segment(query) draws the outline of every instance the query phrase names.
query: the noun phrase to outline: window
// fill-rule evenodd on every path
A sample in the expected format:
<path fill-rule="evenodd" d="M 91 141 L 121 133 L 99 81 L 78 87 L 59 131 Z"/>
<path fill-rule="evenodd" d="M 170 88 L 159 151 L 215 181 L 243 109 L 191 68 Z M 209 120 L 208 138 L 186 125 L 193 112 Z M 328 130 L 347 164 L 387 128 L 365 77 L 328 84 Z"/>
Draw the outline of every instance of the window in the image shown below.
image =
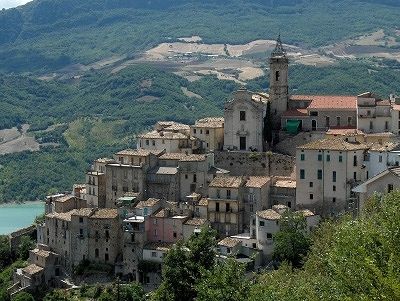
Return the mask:
<path fill-rule="evenodd" d="M 240 121 L 246 121 L 246 111 L 240 111 Z"/>
<path fill-rule="evenodd" d="M 185 179 L 188 179 L 188 174 L 185 174 Z"/>
<path fill-rule="evenodd" d="M 99 249 L 95 249 L 95 257 L 98 258 L 99 256 Z"/>
<path fill-rule="evenodd" d="M 336 183 L 334 182 L 336 182 L 336 177 L 337 179 L 336 175 L 336 171 L 333 171 L 332 174 L 332 182 Z"/>
<path fill-rule="evenodd" d="M 336 189 L 336 185 L 333 185 L 332 189 L 335 193 Z"/>
<path fill-rule="evenodd" d="M 267 233 L 266 235 L 268 240 L 271 240 L 272 238 L 272 233 Z"/>
<path fill-rule="evenodd" d="M 300 179 L 305 179 L 305 170 L 304 169 L 300 169 Z"/>
<path fill-rule="evenodd" d="M 318 154 L 318 161 L 322 161 L 322 154 Z"/>
<path fill-rule="evenodd" d="M 265 227 L 265 222 L 263 221 L 259 221 L 259 226 L 263 227 L 264 225 Z"/>
<path fill-rule="evenodd" d="M 152 145 L 155 146 L 155 140 L 152 140 Z"/>
<path fill-rule="evenodd" d="M 149 145 L 149 140 L 147 140 L 145 141 L 146 145 Z"/>
<path fill-rule="evenodd" d="M 341 117 L 340 119 L 340 117 L 336 117 L 336 125 L 339 126 L 340 126 Z"/>
<path fill-rule="evenodd" d="M 196 129 L 193 129 L 193 133 L 196 134 Z"/>
<path fill-rule="evenodd" d="M 291 202 L 289 200 L 287 203 L 287 207 L 291 208 L 292 206 Z"/>
<path fill-rule="evenodd" d="M 226 195 L 227 199 L 231 199 L 231 190 L 228 189 L 226 192 Z"/>
<path fill-rule="evenodd" d="M 379 155 L 379 161 L 381 164 L 382 160 L 382 155 Z"/>
<path fill-rule="evenodd" d="M 197 181 L 197 176 L 195 173 L 193 176 L 193 182 L 196 183 Z"/>
<path fill-rule="evenodd" d="M 313 182 L 309 182 L 309 187 L 312 188 L 313 186 Z"/>
<path fill-rule="evenodd" d="M 326 158 L 326 161 L 329 162 L 330 160 L 330 155 L 328 154 Z"/>
<path fill-rule="evenodd" d="M 151 252 L 151 257 L 155 258 L 156 256 L 157 258 L 157 252 Z"/>
<path fill-rule="evenodd" d="M 392 192 L 394 187 L 393 188 L 393 184 L 388 184 L 388 193 Z"/>
<path fill-rule="evenodd" d="M 321 180 L 322 178 L 322 170 L 320 169 L 318 169 L 317 174 L 318 179 Z"/>
<path fill-rule="evenodd" d="M 209 135 L 209 130 L 206 130 L 206 135 Z"/>
<path fill-rule="evenodd" d="M 385 130 L 387 131 L 389 127 L 389 125 L 388 121 L 385 121 Z"/>
<path fill-rule="evenodd" d="M 351 126 L 352 122 L 352 117 L 348 117 L 347 120 L 348 127 L 349 126 Z"/>
<path fill-rule="evenodd" d="M 357 160 L 357 156 L 355 154 L 353 157 L 353 165 L 355 168 L 358 164 Z"/>
<path fill-rule="evenodd" d="M 252 204 L 249 205 L 249 210 L 250 212 L 254 212 L 254 205 Z"/>
<path fill-rule="evenodd" d="M 339 162 L 342 162 L 343 160 L 343 156 L 341 155 L 339 155 Z"/>
<path fill-rule="evenodd" d="M 310 194 L 309 196 L 310 200 L 313 200 L 313 194 Z"/>
<path fill-rule="evenodd" d="M 219 205 L 220 205 L 217 201 L 216 206 L 216 212 L 219 212 Z"/>
<path fill-rule="evenodd" d="M 220 191 L 218 188 L 216 192 L 217 198 L 220 198 Z"/>
<path fill-rule="evenodd" d="M 165 140 L 163 138 L 162 140 L 162 144 L 165 144 Z"/>
<path fill-rule="evenodd" d="M 305 159 L 305 154 L 301 154 L 300 159 L 302 161 L 306 160 Z"/>
<path fill-rule="evenodd" d="M 175 232 L 173 232 L 173 237 L 176 238 L 177 238 L 177 233 Z"/>
<path fill-rule="evenodd" d="M 372 130 L 373 130 L 373 123 L 374 122 L 370 121 L 369 129 Z"/>
<path fill-rule="evenodd" d="M 327 120 L 325 120 L 326 124 L 326 127 L 329 127 L 330 123 L 330 117 L 328 116 L 327 115 L 325 119 Z"/>
<path fill-rule="evenodd" d="M 230 212 L 230 204 L 228 203 L 226 203 L 226 212 Z"/>
<path fill-rule="evenodd" d="M 79 234 L 82 239 L 83 237 L 83 230 L 81 227 L 79 230 Z"/>
<path fill-rule="evenodd" d="M 333 203 L 336 203 L 336 197 L 333 197 L 332 200 Z"/>
<path fill-rule="evenodd" d="M 79 223 L 83 223 L 83 217 L 79 217 Z"/>
<path fill-rule="evenodd" d="M 109 261 L 109 255 L 107 252 L 105 255 L 105 260 L 106 262 Z"/>
<path fill-rule="evenodd" d="M 354 180 L 357 180 L 357 172 L 354 172 L 353 175 Z"/>
<path fill-rule="evenodd" d="M 280 71 L 276 71 L 275 74 L 275 80 L 278 81 L 279 81 L 280 77 Z"/>
<path fill-rule="evenodd" d="M 367 110 L 367 116 L 370 116 L 371 115 L 371 111 L 369 110 Z"/>
<path fill-rule="evenodd" d="M 310 116 L 318 116 L 318 112 L 316 111 L 311 111 L 310 114 Z"/>
<path fill-rule="evenodd" d="M 158 236 L 158 232 L 157 229 L 154 229 L 154 236 Z"/>
<path fill-rule="evenodd" d="M 203 130 L 201 128 L 200 133 L 201 134 L 203 134 Z"/>

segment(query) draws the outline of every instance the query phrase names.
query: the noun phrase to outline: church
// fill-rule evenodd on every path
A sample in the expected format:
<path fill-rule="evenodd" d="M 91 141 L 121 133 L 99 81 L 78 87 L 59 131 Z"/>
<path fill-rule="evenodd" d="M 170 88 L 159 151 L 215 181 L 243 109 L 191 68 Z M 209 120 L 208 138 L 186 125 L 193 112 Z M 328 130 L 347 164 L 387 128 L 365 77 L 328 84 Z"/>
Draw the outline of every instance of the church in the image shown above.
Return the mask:
<path fill-rule="evenodd" d="M 224 110 L 225 127 L 224 132 L 224 150 L 253 151 L 265 151 L 264 130 L 264 118 L 266 118 L 268 101 L 270 105 L 270 116 L 275 133 L 282 130 L 294 135 L 300 131 L 316 131 L 325 132 L 329 130 L 340 130 L 357 129 L 366 133 L 379 133 L 390 132 L 399 135 L 399 121 L 400 101 L 393 96 L 386 100 L 381 99 L 370 92 L 352 96 L 334 95 L 289 95 L 289 88 L 288 75 L 289 59 L 279 36 L 276 45 L 269 59 L 270 74 L 269 83 L 269 93 L 254 93 L 243 88 L 239 89 L 225 105 Z"/>

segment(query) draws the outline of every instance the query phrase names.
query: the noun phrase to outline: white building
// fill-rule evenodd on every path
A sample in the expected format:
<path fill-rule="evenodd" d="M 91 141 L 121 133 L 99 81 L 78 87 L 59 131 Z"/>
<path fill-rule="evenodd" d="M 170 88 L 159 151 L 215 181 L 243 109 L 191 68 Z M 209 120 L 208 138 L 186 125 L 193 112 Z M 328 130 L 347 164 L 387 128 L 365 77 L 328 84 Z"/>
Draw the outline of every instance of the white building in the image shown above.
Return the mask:
<path fill-rule="evenodd" d="M 382 100 L 378 98 L 373 94 L 371 92 L 367 92 L 357 96 L 357 128 L 362 131 L 366 133 L 374 133 L 387 132 L 392 129 L 391 104 L 389 100 Z"/>
<path fill-rule="evenodd" d="M 399 166 L 400 158 L 400 142 L 387 142 L 382 144 L 378 143 L 373 143 L 368 150 L 368 154 L 365 159 L 365 163 L 367 171 L 367 178 L 371 178 L 375 176 L 389 168 L 395 166 Z"/>
<path fill-rule="evenodd" d="M 349 142 L 341 138 L 331 138 L 314 141 L 297 148 L 296 155 L 296 181 L 297 185 L 296 198 L 296 204 L 297 208 L 305 208 L 324 215 L 335 214 L 353 209 L 353 201 L 351 191 L 352 188 L 366 179 L 366 169 L 364 164 L 364 158 L 365 154 L 368 149 L 368 145 L 357 142 Z"/>

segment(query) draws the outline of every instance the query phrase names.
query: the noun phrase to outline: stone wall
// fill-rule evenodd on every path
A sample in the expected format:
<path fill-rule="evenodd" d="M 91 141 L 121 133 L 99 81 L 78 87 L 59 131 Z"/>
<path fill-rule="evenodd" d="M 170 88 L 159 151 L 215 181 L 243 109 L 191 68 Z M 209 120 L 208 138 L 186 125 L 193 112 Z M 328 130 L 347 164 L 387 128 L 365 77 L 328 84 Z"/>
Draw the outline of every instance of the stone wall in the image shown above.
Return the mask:
<path fill-rule="evenodd" d="M 222 152 L 215 152 L 215 166 L 231 171 L 231 175 L 235 175 L 239 176 L 243 175 L 248 176 L 292 176 L 295 169 L 295 158 L 291 156 L 268 152 L 250 152 L 228 151 Z"/>
<path fill-rule="evenodd" d="M 34 239 L 36 239 L 36 227 L 35 225 L 31 225 L 31 226 L 21 229 L 18 230 L 14 232 L 9 235 L 9 239 L 10 247 L 12 252 L 16 252 L 19 245 L 23 236 L 28 236 Z"/>

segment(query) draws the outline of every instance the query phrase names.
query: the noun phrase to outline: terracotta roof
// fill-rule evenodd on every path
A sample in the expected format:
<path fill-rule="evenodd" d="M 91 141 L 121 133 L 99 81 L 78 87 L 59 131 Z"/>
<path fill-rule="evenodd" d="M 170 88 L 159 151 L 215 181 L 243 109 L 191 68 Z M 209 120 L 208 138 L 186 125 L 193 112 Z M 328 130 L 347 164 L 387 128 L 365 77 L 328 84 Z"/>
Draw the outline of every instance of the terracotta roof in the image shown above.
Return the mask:
<path fill-rule="evenodd" d="M 22 269 L 23 272 L 30 275 L 34 275 L 44 270 L 42 267 L 36 265 L 36 264 L 32 264 Z"/>
<path fill-rule="evenodd" d="M 117 209 L 101 208 L 103 209 L 96 209 L 91 218 L 102 219 L 114 219 L 118 217 L 118 213 Z"/>
<path fill-rule="evenodd" d="M 154 213 L 153 214 L 152 216 L 157 218 L 161 218 L 170 217 L 172 214 L 169 213 L 168 209 L 162 208 L 159 209 L 159 210 Z"/>
<path fill-rule="evenodd" d="M 43 250 L 35 249 L 31 251 L 33 252 L 33 253 L 40 257 L 44 257 L 45 258 L 49 257 L 52 252 Z"/>
<path fill-rule="evenodd" d="M 203 199 L 200 199 L 199 203 L 198 201 L 198 206 L 208 206 L 208 199 L 206 198 L 201 198 Z"/>
<path fill-rule="evenodd" d="M 161 160 L 176 160 L 185 162 L 198 161 L 203 161 L 207 158 L 206 157 L 205 155 L 193 154 L 177 153 L 166 153 L 161 156 L 160 157 Z"/>
<path fill-rule="evenodd" d="M 343 139 L 343 138 L 336 137 L 334 138 L 329 138 L 313 141 L 299 147 L 297 148 L 299 149 L 318 150 L 329 150 L 348 151 L 357 150 L 368 149 L 368 145 L 356 142 L 348 142 Z"/>
<path fill-rule="evenodd" d="M 392 105 L 393 110 L 400 111 L 400 105 L 396 104 Z"/>
<path fill-rule="evenodd" d="M 170 250 L 173 247 L 174 243 L 158 242 L 149 242 L 151 243 L 147 243 L 143 248 L 144 249 L 152 250 L 156 250 L 166 252 Z"/>
<path fill-rule="evenodd" d="M 96 160 L 95 161 L 95 162 L 102 163 L 112 163 L 116 161 L 114 159 L 106 158 L 100 158 Z"/>
<path fill-rule="evenodd" d="M 139 209 L 147 207 L 150 207 L 155 205 L 159 203 L 160 201 L 160 199 L 150 198 L 149 199 L 145 201 L 141 201 L 134 207 L 138 209 Z"/>
<path fill-rule="evenodd" d="M 77 210 L 71 215 L 82 217 L 88 217 L 92 215 L 94 209 L 92 208 L 82 208 Z"/>
<path fill-rule="evenodd" d="M 270 181 L 270 177 L 262 176 L 250 176 L 246 182 L 245 185 L 245 187 L 256 188 L 260 188 L 265 185 Z"/>
<path fill-rule="evenodd" d="M 63 203 L 75 198 L 73 195 L 67 195 L 65 196 L 64 196 L 57 198 L 54 200 L 52 201 L 56 202 Z"/>
<path fill-rule="evenodd" d="M 357 110 L 357 96 L 333 96 L 325 95 L 327 96 L 321 95 L 293 95 L 289 100 L 300 101 L 311 101 L 311 102 L 307 109 L 315 109 L 336 110 L 340 109 Z"/>
<path fill-rule="evenodd" d="M 239 188 L 241 185 L 243 181 L 243 178 L 238 176 L 218 176 L 214 178 L 209 185 L 209 187 L 230 188 Z"/>
<path fill-rule="evenodd" d="M 389 100 L 377 100 L 376 103 L 377 106 L 390 106 L 391 104 Z"/>
<path fill-rule="evenodd" d="M 205 224 L 206 222 L 207 224 L 207 219 L 195 218 L 190 218 L 192 219 L 188 219 L 184 224 L 186 225 L 201 226 Z"/>
<path fill-rule="evenodd" d="M 224 117 L 207 117 L 209 118 L 204 118 L 196 121 L 194 127 L 201 128 L 223 128 L 224 126 Z"/>
<path fill-rule="evenodd" d="M 157 156 L 164 152 L 162 151 L 164 150 L 153 150 L 135 149 L 125 149 L 127 150 L 118 151 L 120 152 L 116 153 L 117 156 L 121 155 L 121 156 L 125 155 L 134 156 L 146 157 L 150 155 L 151 154 L 153 154 Z"/>
<path fill-rule="evenodd" d="M 282 114 L 282 117 L 306 117 L 308 116 L 308 112 L 307 109 L 292 109 L 287 111 Z"/>
<path fill-rule="evenodd" d="M 363 135 L 364 133 L 363 131 L 356 129 L 351 128 L 353 129 L 346 128 L 348 129 L 330 129 L 325 133 L 328 135 L 335 135 L 348 136 Z"/>
<path fill-rule="evenodd" d="M 190 130 L 190 126 L 188 125 L 174 122 L 174 123 L 169 126 L 165 127 L 164 129 L 167 131 L 179 131 L 181 130 L 188 131 Z"/>
<path fill-rule="evenodd" d="M 157 131 L 155 130 L 138 136 L 139 138 L 146 139 L 189 139 L 189 137 L 188 136 L 184 134 L 179 132 L 175 133 L 176 132 L 161 131 Z"/>
<path fill-rule="evenodd" d="M 281 215 L 277 212 L 275 210 L 269 209 L 268 210 L 260 211 L 256 212 L 256 215 L 264 219 L 271 220 L 279 220 L 281 217 Z"/>
<path fill-rule="evenodd" d="M 61 220 L 67 221 L 71 221 L 71 218 L 72 214 L 76 213 L 78 211 L 75 209 L 68 212 L 62 213 L 55 213 L 57 212 L 51 213 L 46 215 L 47 218 L 55 218 Z"/>
<path fill-rule="evenodd" d="M 239 244 L 241 244 L 241 241 L 238 239 L 233 238 L 229 237 L 227 237 L 222 240 L 218 242 L 219 247 L 220 246 L 223 246 L 232 248 L 238 245 Z"/>
<path fill-rule="evenodd" d="M 398 142 L 388 142 L 384 143 L 373 143 L 369 145 L 370 147 L 370 151 L 375 151 L 380 152 L 391 151 L 397 149 L 400 145 L 400 143 Z"/>
<path fill-rule="evenodd" d="M 305 217 L 315 216 L 315 214 L 311 211 L 307 209 L 305 210 L 300 210 L 295 212 L 301 214 Z"/>
<path fill-rule="evenodd" d="M 296 181 L 294 180 L 289 180 L 279 179 L 281 180 L 277 180 L 273 186 L 275 187 L 288 188 L 296 188 Z"/>

